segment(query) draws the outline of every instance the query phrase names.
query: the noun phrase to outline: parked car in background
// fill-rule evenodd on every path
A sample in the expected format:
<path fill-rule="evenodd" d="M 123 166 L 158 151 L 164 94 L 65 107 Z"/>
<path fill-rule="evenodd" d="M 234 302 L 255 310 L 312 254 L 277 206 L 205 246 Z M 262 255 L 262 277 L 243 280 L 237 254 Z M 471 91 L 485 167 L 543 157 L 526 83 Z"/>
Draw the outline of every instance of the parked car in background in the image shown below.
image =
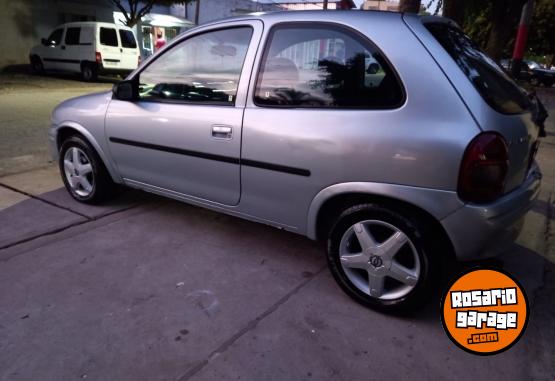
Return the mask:
<path fill-rule="evenodd" d="M 534 86 L 544 85 L 546 87 L 551 87 L 555 82 L 555 70 L 544 68 L 536 62 L 531 60 L 524 60 L 520 71 L 519 78 L 520 79 L 527 81 Z M 502 59 L 500 63 L 505 70 L 510 71 L 510 66 L 511 60 L 507 59 Z"/>
<path fill-rule="evenodd" d="M 122 184 L 281 228 L 326 242 L 329 268 L 343 291 L 362 304 L 387 311 L 420 307 L 428 297 L 442 259 L 476 260 L 503 253 L 520 232 L 524 217 L 539 193 L 541 176 L 534 159 L 538 145 L 537 104 L 519 87 L 453 23 L 447 19 L 389 12 L 340 12 L 303 11 L 250 15 L 211 23 L 190 30 L 176 38 L 112 91 L 66 100 L 53 111 L 49 134 L 50 148 L 69 194 L 80 202 L 97 203 L 112 197 L 115 184 Z"/>
<path fill-rule="evenodd" d="M 62 71 L 76 73 L 80 73 L 83 80 L 88 81 L 95 80 L 99 74 L 116 74 L 127 75 L 138 67 L 140 60 L 140 53 L 135 35 L 131 29 L 127 27 L 110 23 L 96 22 L 72 22 L 57 27 L 48 38 L 43 38 L 40 44 L 32 48 L 30 54 L 30 62 L 34 71 L 40 73 L 47 71 Z"/>

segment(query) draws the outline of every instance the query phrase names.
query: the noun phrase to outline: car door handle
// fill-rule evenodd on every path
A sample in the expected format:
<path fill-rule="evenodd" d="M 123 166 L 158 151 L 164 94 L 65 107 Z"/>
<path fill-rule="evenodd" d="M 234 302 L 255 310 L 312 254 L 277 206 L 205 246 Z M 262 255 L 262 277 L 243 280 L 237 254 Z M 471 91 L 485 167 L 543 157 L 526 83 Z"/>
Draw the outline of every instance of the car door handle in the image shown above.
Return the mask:
<path fill-rule="evenodd" d="M 231 139 L 232 137 L 232 127 L 227 125 L 212 125 L 212 137 L 219 139 Z"/>

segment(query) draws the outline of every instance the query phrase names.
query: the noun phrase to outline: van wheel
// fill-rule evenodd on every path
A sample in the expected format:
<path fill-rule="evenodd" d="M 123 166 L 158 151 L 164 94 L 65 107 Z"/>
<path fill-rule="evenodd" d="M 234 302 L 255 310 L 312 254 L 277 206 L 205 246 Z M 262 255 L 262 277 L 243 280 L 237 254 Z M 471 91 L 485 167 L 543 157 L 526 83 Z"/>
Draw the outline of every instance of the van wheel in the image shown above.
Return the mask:
<path fill-rule="evenodd" d="M 435 275 L 430 257 L 431 247 L 417 221 L 396 211 L 374 204 L 361 204 L 347 209 L 338 217 L 328 237 L 327 259 L 329 267 L 336 281 L 343 290 L 356 301 L 368 307 L 386 312 L 406 312 L 421 307 L 430 296 L 432 275 Z"/>
<path fill-rule="evenodd" d="M 80 202 L 92 204 L 97 204 L 112 198 L 116 192 L 116 186 L 100 158 L 94 149 L 85 140 L 78 136 L 72 136 L 66 140 L 62 144 L 59 156 L 59 167 L 65 187 L 72 197 L 76 200 Z"/>
<path fill-rule="evenodd" d="M 95 66 L 89 63 L 83 63 L 81 66 L 81 76 L 83 80 L 88 82 L 95 81 L 97 78 L 97 70 Z"/>
<path fill-rule="evenodd" d="M 34 55 L 31 59 L 31 66 L 33 73 L 38 74 L 43 74 L 44 72 L 44 66 L 41 59 L 39 57 L 35 56 Z"/>

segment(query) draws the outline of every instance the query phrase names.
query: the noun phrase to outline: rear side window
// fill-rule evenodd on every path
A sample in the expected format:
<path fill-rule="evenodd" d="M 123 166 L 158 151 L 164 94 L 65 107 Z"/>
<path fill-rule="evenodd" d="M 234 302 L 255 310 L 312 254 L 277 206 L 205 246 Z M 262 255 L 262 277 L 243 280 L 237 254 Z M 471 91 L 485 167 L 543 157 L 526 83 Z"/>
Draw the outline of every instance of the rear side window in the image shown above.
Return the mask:
<path fill-rule="evenodd" d="M 112 28 L 107 28 L 101 27 L 100 30 L 100 43 L 103 45 L 109 46 L 113 46 L 117 47 L 118 45 L 118 41 L 117 37 L 116 30 Z"/>
<path fill-rule="evenodd" d="M 119 32 L 121 43 L 123 48 L 136 48 L 137 46 L 136 40 L 134 35 L 133 32 L 132 32 L 128 30 L 124 30 L 120 29 Z"/>
<path fill-rule="evenodd" d="M 404 95 L 402 87 L 390 65 L 378 49 L 367 39 L 345 28 L 328 24 L 301 24 L 295 23 L 275 27 L 270 34 L 265 50 L 257 81 L 254 101 L 258 106 L 277 107 L 386 109 L 399 107 L 403 103 Z"/>
<path fill-rule="evenodd" d="M 469 79 L 485 101 L 493 108 L 499 112 L 506 114 L 524 113 L 530 106 L 529 98 L 523 90 L 490 58 L 467 36 L 459 29 L 446 24 L 430 23 L 425 26 L 454 60 Z"/>
<path fill-rule="evenodd" d="M 77 27 L 69 27 L 71 28 L 67 28 L 65 38 L 65 44 L 68 45 L 79 45 L 81 28 Z"/>

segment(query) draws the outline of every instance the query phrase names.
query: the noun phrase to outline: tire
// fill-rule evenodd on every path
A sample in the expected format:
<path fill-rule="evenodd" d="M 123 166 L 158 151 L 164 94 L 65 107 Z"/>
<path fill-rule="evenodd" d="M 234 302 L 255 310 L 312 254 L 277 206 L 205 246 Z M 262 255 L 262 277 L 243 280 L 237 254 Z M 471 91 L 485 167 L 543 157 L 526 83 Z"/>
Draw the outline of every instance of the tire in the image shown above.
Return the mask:
<path fill-rule="evenodd" d="M 98 77 L 98 73 L 97 69 L 94 64 L 86 63 L 82 63 L 81 68 L 81 77 L 83 81 L 90 82 L 96 81 Z"/>
<path fill-rule="evenodd" d="M 41 59 L 39 57 L 35 56 L 32 56 L 30 64 L 31 64 L 31 68 L 34 74 L 44 74 L 45 70 L 44 71 L 44 66 Z"/>
<path fill-rule="evenodd" d="M 361 204 L 349 208 L 339 215 L 328 236 L 327 255 L 328 266 L 334 278 L 344 292 L 360 304 L 383 312 L 394 313 L 402 313 L 411 312 L 421 307 L 430 299 L 432 286 L 437 274 L 436 267 L 431 257 L 433 250 L 428 241 L 428 236 L 413 217 L 404 215 L 394 210 L 375 204 Z M 366 250 L 361 249 L 365 246 Z"/>
<path fill-rule="evenodd" d="M 529 81 L 531 85 L 535 87 L 539 87 L 540 86 L 540 82 L 538 78 L 536 76 L 532 76 Z"/>
<path fill-rule="evenodd" d="M 116 186 L 100 158 L 91 145 L 78 135 L 74 135 L 65 140 L 61 146 L 59 158 L 59 168 L 65 186 L 70 195 L 76 200 L 83 203 L 92 204 L 99 204 L 112 198 L 116 193 Z"/>

